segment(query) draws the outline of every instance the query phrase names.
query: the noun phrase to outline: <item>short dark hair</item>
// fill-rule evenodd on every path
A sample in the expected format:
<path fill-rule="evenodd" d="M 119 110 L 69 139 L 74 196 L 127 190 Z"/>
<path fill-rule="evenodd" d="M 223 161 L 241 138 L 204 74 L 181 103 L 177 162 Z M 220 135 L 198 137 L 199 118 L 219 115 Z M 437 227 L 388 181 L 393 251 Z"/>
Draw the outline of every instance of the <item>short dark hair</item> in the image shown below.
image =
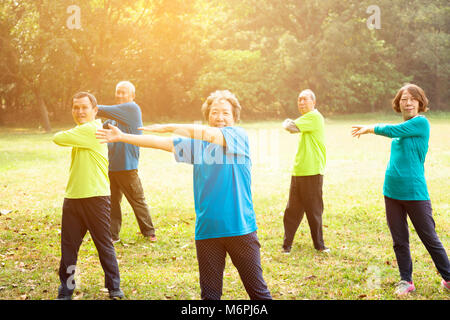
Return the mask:
<path fill-rule="evenodd" d="M 96 99 L 94 95 L 88 92 L 79 92 L 75 94 L 72 99 L 72 105 L 74 99 L 79 99 L 84 97 L 88 97 L 91 103 L 93 108 L 97 107 L 97 103 Z"/>
<path fill-rule="evenodd" d="M 397 93 L 395 97 L 392 102 L 392 106 L 395 111 L 399 113 L 401 112 L 400 107 L 400 100 L 402 95 L 405 90 L 411 94 L 419 103 L 419 112 L 424 112 L 428 111 L 428 104 L 429 102 L 423 89 L 418 86 L 414 84 L 408 83 L 403 86 Z"/>

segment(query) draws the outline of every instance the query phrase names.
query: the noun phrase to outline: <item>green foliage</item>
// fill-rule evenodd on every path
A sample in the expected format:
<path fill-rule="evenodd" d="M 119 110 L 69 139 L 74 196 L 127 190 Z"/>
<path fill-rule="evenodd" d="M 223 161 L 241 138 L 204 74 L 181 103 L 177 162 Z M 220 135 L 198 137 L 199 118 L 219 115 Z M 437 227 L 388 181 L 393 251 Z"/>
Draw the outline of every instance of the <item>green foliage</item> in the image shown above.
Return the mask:
<path fill-rule="evenodd" d="M 366 24 L 370 14 L 365 11 L 373 1 L 299 0 L 270 1 L 252 0 L 202 0 L 188 1 L 174 0 L 106 1 L 93 0 L 80 2 L 81 29 L 68 29 L 67 21 L 71 15 L 67 10 L 72 1 L 25 0 L 21 1 L 5 0 L 0 5 L 0 124 L 16 122 L 39 123 L 48 129 L 48 119 L 53 122 L 70 119 L 71 96 L 78 90 L 89 90 L 96 95 L 100 103 L 113 104 L 114 85 L 120 80 L 129 79 L 138 87 L 136 101 L 141 105 L 146 121 L 159 118 L 200 119 L 200 104 L 210 91 L 225 88 L 235 92 L 243 105 L 243 117 L 266 118 L 296 116 L 296 98 L 299 91 L 308 87 L 316 92 L 319 107 L 326 114 L 376 111 L 389 108 L 389 101 L 403 83 L 411 81 L 423 87 L 430 99 L 432 109 L 448 109 L 450 73 L 449 1 L 395 1 L 381 0 L 377 2 L 381 12 L 381 29 L 369 30 Z"/>
<path fill-rule="evenodd" d="M 309 87 L 315 91 L 322 110 L 329 114 L 335 112 L 349 112 L 374 111 L 383 106 L 386 100 L 407 78 L 397 71 L 394 65 L 388 62 L 392 59 L 393 49 L 385 46 L 385 41 L 376 39 L 376 31 L 371 31 L 366 27 L 363 10 L 359 2 L 347 2 L 343 5 L 333 1 L 321 1 L 319 7 L 316 2 L 285 1 L 276 5 L 266 2 L 260 3 L 257 11 L 253 17 L 254 23 L 244 22 L 242 28 L 249 28 L 248 33 L 257 23 L 265 23 L 264 27 L 255 32 L 254 39 L 260 37 L 260 40 L 252 40 L 264 53 L 264 63 L 273 70 L 274 76 L 270 87 L 276 88 L 277 93 L 272 99 L 280 102 L 280 106 L 287 115 L 295 110 L 295 98 L 300 90 Z M 244 1 L 255 6 L 257 1 Z M 270 37 L 273 41 L 266 41 Z"/>
<path fill-rule="evenodd" d="M 198 79 L 195 88 L 199 91 L 193 94 L 203 98 L 208 96 L 210 92 L 220 89 L 226 89 L 230 90 L 236 94 L 241 104 L 246 107 L 243 111 L 243 117 L 258 117 L 259 113 L 266 116 L 270 115 L 272 116 L 277 115 L 277 108 L 272 104 L 263 103 L 271 100 L 267 97 L 273 97 L 275 92 L 267 85 L 271 83 L 265 79 L 270 76 L 270 69 L 263 63 L 260 51 L 240 50 L 225 50 L 219 49 L 211 52 L 210 61 L 200 73 L 201 75 Z"/>
<path fill-rule="evenodd" d="M 443 0 L 433 1 L 429 0 L 423 1 L 391 1 L 386 0 L 378 2 L 383 11 L 383 20 L 386 27 L 381 29 L 379 37 L 385 40 L 387 44 L 393 46 L 396 53 L 392 62 L 400 72 L 411 77 L 411 81 L 423 87 L 430 99 L 430 108 L 448 110 L 448 100 L 450 96 L 450 25 L 449 21 L 450 7 L 447 1 Z"/>

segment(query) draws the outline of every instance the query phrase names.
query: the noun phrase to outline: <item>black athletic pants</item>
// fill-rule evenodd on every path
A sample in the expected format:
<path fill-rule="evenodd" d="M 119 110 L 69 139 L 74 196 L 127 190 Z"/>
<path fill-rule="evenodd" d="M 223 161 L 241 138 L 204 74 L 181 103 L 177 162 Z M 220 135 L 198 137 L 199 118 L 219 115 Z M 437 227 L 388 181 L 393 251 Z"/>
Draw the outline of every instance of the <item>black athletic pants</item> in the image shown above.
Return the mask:
<path fill-rule="evenodd" d="M 315 249 L 320 250 L 325 249 L 322 228 L 323 201 L 322 197 L 323 175 L 315 175 L 311 176 L 292 176 L 289 195 L 289 199 L 284 214 L 283 222 L 285 232 L 283 246 L 284 249 L 291 249 L 295 234 L 302 220 L 305 213 L 307 218 L 313 242 Z"/>
<path fill-rule="evenodd" d="M 110 228 L 110 196 L 101 196 L 97 197 L 76 199 L 64 199 L 62 218 L 61 235 L 61 257 L 59 273 L 63 295 L 72 295 L 75 288 L 75 281 L 74 277 L 79 248 L 85 235 L 88 230 L 97 249 L 100 261 L 105 274 L 105 287 L 111 290 L 120 288 L 120 279 L 119 270 L 114 247 L 112 243 Z"/>
<path fill-rule="evenodd" d="M 407 220 L 408 215 L 419 237 L 429 253 L 437 269 L 445 281 L 450 281 L 450 265 L 448 257 L 444 247 L 437 235 L 435 228 L 435 222 L 432 216 L 432 209 L 430 200 L 422 201 L 406 201 L 393 199 L 385 196 L 385 201 L 387 222 L 393 239 L 393 246 L 402 280 L 412 282 L 412 276 L 413 266 L 409 244 L 409 232 Z"/>

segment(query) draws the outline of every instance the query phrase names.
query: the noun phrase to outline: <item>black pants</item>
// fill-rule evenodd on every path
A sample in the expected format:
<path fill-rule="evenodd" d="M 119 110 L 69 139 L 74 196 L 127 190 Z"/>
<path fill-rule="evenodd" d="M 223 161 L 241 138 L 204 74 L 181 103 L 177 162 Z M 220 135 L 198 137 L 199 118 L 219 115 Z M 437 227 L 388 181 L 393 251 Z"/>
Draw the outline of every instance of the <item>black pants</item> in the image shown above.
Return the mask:
<path fill-rule="evenodd" d="M 314 246 L 318 250 L 323 250 L 325 247 L 323 238 L 322 225 L 323 203 L 322 195 L 323 175 L 315 175 L 311 176 L 292 176 L 289 195 L 289 199 L 284 214 L 283 220 L 285 233 L 284 236 L 283 248 L 288 249 L 292 246 L 295 234 L 302 220 L 305 213 L 307 218 Z"/>
<path fill-rule="evenodd" d="M 105 274 L 105 287 L 109 289 L 120 289 L 120 279 L 119 270 L 114 247 L 112 243 L 110 229 L 110 196 L 95 197 L 78 199 L 64 199 L 62 218 L 61 243 L 61 259 L 59 273 L 63 295 L 72 295 L 75 288 L 74 276 L 77 260 L 79 248 L 88 229 L 98 252 L 100 261 Z"/>
<path fill-rule="evenodd" d="M 237 269 L 246 290 L 251 300 L 268 300 L 272 299 L 271 295 L 263 278 L 260 257 L 260 244 L 257 236 L 256 231 L 246 235 L 200 240 L 196 240 L 196 248 L 199 267 L 201 294 L 202 300 L 220 300 L 222 295 L 223 277 L 226 255 L 229 254 L 234 265 Z"/>
<path fill-rule="evenodd" d="M 139 226 L 141 233 L 145 236 L 155 235 L 155 231 L 148 206 L 146 203 L 143 188 L 137 170 L 130 170 L 128 171 L 119 171 L 115 172 L 109 171 L 110 186 L 111 192 L 111 231 L 113 240 L 118 240 L 122 222 L 121 201 L 124 194 L 132 208 Z"/>
<path fill-rule="evenodd" d="M 407 281 L 412 281 L 412 274 L 413 268 L 409 244 L 409 233 L 407 219 L 408 215 L 419 237 L 429 253 L 436 267 L 441 275 L 446 281 L 450 281 L 450 263 L 446 251 L 438 237 L 435 230 L 435 223 L 432 214 L 431 201 L 409 201 L 397 200 L 385 197 L 385 201 L 387 222 L 392 236 L 394 250 L 399 268 L 401 279 Z"/>

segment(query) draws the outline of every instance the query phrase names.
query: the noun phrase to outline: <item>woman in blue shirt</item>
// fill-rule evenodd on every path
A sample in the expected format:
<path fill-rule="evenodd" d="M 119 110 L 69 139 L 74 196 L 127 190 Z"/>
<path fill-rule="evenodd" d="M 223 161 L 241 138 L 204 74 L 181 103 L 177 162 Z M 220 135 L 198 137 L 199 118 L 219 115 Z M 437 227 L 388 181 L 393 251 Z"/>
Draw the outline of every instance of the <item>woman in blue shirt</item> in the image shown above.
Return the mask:
<path fill-rule="evenodd" d="M 213 92 L 201 107 L 209 126 L 185 124 L 160 124 L 142 128 L 143 130 L 160 133 L 171 132 L 183 136 L 174 138 L 151 135 L 142 136 L 123 133 L 117 128 L 110 125 L 110 129 L 102 129 L 97 132 L 97 137 L 105 142 L 113 142 L 120 141 L 144 147 L 157 148 L 174 153 L 176 161 L 194 164 L 193 180 L 196 217 L 195 232 L 196 247 L 199 266 L 201 294 L 201 299 L 216 300 L 221 298 L 226 255 L 229 254 L 233 263 L 237 268 L 245 288 L 251 299 L 263 300 L 272 298 L 263 278 L 260 257 L 260 246 L 256 233 L 257 227 L 251 192 L 251 164 L 248 137 L 244 129 L 234 126 L 239 119 L 241 107 L 236 97 L 230 92 L 226 90 Z"/>
<path fill-rule="evenodd" d="M 353 126 L 352 135 L 359 138 L 363 134 L 371 133 L 392 138 L 390 159 L 386 170 L 383 191 L 385 202 L 387 222 L 393 239 L 393 245 L 399 268 L 401 279 L 397 286 L 396 294 L 400 296 L 416 290 L 412 279 L 412 261 L 409 246 L 409 236 L 407 218 L 409 216 L 421 240 L 430 254 L 435 265 L 443 278 L 442 284 L 445 289 L 450 290 L 450 264 L 446 251 L 436 233 L 431 204 L 424 173 L 424 164 L 427 152 L 430 132 L 430 126 L 428 120 L 419 113 L 427 111 L 428 100 L 423 90 L 415 84 L 407 84 L 399 90 L 392 103 L 393 109 L 402 114 L 404 122 L 396 125 L 380 124 L 365 126 L 357 125 Z"/>

